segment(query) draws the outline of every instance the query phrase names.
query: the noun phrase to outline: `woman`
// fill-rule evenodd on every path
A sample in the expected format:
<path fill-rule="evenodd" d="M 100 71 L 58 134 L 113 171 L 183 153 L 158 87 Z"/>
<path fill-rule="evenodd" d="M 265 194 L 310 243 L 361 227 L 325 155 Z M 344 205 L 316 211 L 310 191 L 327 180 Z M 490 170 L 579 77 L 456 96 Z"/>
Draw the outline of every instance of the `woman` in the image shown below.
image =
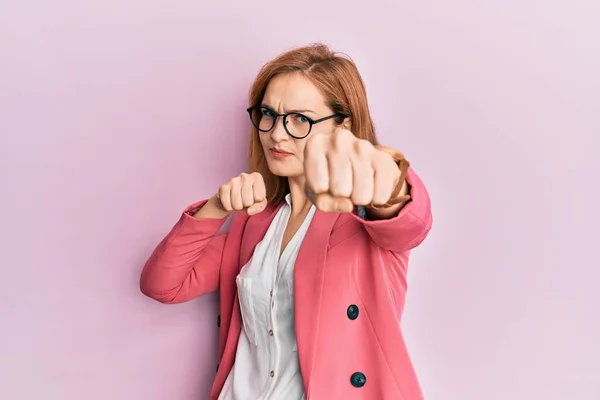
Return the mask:
<path fill-rule="evenodd" d="M 166 238 L 159 244 L 147 262 L 141 276 L 141 292 L 163 303 L 180 303 L 217 290 L 220 295 L 219 336 L 219 365 L 210 398 L 222 400 L 270 399 L 295 400 L 377 399 L 410 400 L 423 399 L 403 338 L 400 321 L 404 303 L 409 252 L 423 241 L 432 226 L 429 194 L 400 152 L 378 146 L 367 102 L 364 84 L 353 62 L 320 44 L 288 51 L 265 65 L 251 88 L 249 113 L 251 125 L 249 160 L 252 173 L 239 175 L 223 185 L 213 197 L 189 206 Z"/>

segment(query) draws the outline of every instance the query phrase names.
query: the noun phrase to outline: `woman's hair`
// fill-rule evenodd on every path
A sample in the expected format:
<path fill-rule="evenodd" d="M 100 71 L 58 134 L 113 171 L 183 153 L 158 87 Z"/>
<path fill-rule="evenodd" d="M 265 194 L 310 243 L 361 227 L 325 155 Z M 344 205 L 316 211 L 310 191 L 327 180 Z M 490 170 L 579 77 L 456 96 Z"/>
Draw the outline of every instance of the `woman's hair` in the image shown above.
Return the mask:
<path fill-rule="evenodd" d="M 351 130 L 356 137 L 370 141 L 374 145 L 378 144 L 368 105 L 365 85 L 354 62 L 349 57 L 333 51 L 326 45 L 319 43 L 294 49 L 281 54 L 263 66 L 259 72 L 250 90 L 249 102 L 251 106 L 261 103 L 268 84 L 275 76 L 288 73 L 299 73 L 310 80 L 320 91 L 326 102 L 333 112 L 343 114 L 350 117 Z M 259 136 L 259 131 L 252 125 L 249 150 L 249 162 L 251 171 L 260 173 L 264 177 L 268 201 L 276 203 L 282 200 L 289 191 L 287 178 L 274 175 L 269 170 Z M 335 122 L 341 123 L 343 118 Z"/>

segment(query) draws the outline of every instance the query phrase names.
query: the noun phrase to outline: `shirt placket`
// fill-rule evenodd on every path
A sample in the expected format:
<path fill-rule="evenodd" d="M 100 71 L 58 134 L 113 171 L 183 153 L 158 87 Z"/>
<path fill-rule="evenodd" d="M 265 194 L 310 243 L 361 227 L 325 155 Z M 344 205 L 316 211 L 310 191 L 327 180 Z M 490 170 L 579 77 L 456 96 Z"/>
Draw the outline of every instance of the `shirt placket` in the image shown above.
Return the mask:
<path fill-rule="evenodd" d="M 272 277 L 271 284 L 271 288 L 269 292 L 269 313 L 270 327 L 268 331 L 267 344 L 268 342 L 270 360 L 271 366 L 269 372 L 269 378 L 268 388 L 265 399 L 269 398 L 276 382 L 276 376 L 280 367 L 279 363 L 278 342 L 277 337 L 278 333 L 277 318 L 277 308 L 279 305 L 276 300 L 279 293 L 278 278 L 278 272 L 282 267 L 280 259 L 280 246 L 276 246 L 272 250 L 269 264 L 271 267 L 269 272 Z M 284 234 L 286 224 L 282 224 L 281 228 L 277 230 L 278 236 L 281 240 L 275 240 L 275 243 L 281 243 Z M 289 214 L 284 216 L 283 220 L 287 220 Z"/>

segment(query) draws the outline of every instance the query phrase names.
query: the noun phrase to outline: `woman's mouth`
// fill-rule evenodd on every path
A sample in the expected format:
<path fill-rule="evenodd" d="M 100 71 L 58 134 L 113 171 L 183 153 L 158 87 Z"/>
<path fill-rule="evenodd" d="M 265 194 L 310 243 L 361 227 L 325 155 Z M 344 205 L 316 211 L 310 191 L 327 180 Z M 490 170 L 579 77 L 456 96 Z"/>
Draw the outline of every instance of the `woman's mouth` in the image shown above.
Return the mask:
<path fill-rule="evenodd" d="M 281 150 L 273 148 L 271 148 L 270 151 L 272 155 L 276 158 L 282 159 L 292 155 L 294 154 L 292 153 Z"/>

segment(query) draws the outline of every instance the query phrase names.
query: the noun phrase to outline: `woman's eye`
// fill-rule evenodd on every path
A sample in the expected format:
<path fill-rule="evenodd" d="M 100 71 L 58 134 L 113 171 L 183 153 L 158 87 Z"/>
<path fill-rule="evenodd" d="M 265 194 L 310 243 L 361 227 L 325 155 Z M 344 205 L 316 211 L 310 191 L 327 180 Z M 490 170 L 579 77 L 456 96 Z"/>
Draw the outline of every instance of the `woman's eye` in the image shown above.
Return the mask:
<path fill-rule="evenodd" d="M 302 115 L 298 115 L 297 118 L 298 122 L 302 123 L 306 123 L 308 122 L 308 118 Z"/>
<path fill-rule="evenodd" d="M 262 109 L 262 114 L 267 117 L 274 118 L 275 115 L 274 115 L 273 111 L 272 111 L 268 109 Z"/>

